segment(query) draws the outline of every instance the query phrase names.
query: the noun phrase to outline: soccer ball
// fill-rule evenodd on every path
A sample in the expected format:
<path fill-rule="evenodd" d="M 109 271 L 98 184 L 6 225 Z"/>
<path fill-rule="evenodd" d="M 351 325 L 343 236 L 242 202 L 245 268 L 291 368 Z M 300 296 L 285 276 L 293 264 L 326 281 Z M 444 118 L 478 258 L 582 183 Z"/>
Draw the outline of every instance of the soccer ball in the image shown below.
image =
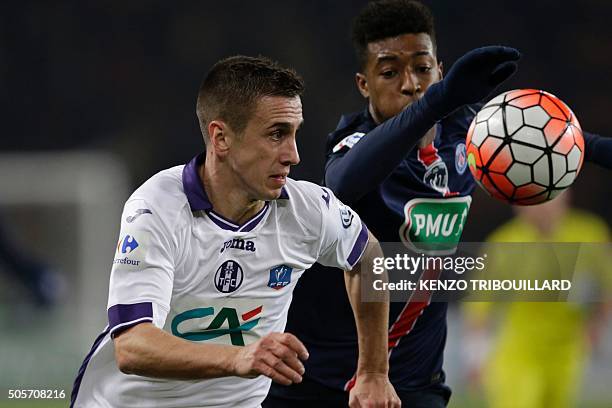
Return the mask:
<path fill-rule="evenodd" d="M 469 167 L 478 184 L 493 197 L 517 205 L 532 205 L 541 203 L 552 199 L 571 185 L 576 178 L 582 166 L 584 155 L 584 141 L 581 128 L 576 117 L 567 105 L 553 95 L 545 91 L 530 89 L 520 89 L 506 92 L 494 98 L 483 107 L 473 120 L 467 134 L 467 158 Z"/>

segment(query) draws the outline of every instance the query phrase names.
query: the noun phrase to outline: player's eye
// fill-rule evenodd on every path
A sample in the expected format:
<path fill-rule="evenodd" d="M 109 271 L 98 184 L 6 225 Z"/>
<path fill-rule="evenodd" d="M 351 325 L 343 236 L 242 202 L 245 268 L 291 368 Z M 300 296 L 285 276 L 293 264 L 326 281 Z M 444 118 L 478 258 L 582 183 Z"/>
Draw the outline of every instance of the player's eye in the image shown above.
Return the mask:
<path fill-rule="evenodd" d="M 432 69 L 432 67 L 428 65 L 417 66 L 417 72 L 420 73 L 429 73 Z"/>
<path fill-rule="evenodd" d="M 394 70 L 386 70 L 381 72 L 381 76 L 386 79 L 390 79 L 395 77 L 396 75 L 397 77 L 398 72 Z"/>
<path fill-rule="evenodd" d="M 270 133 L 270 138 L 275 141 L 277 141 L 281 140 L 283 135 L 281 131 L 280 130 L 276 130 Z"/>

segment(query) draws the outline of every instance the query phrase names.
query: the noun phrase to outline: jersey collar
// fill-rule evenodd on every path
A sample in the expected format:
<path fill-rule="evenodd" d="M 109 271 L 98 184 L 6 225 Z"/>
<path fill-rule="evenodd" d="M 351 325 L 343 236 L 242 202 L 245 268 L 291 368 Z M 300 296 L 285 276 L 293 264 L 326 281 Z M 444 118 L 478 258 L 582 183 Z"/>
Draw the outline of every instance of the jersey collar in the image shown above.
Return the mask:
<path fill-rule="evenodd" d="M 182 177 L 183 187 L 192 211 L 212 211 L 213 208 L 201 181 L 198 171 L 199 166 L 205 161 L 205 153 L 201 153 L 196 156 L 188 163 L 184 167 Z M 284 186 L 278 199 L 289 199 L 289 196 Z M 267 205 L 263 207 L 267 209 Z"/>

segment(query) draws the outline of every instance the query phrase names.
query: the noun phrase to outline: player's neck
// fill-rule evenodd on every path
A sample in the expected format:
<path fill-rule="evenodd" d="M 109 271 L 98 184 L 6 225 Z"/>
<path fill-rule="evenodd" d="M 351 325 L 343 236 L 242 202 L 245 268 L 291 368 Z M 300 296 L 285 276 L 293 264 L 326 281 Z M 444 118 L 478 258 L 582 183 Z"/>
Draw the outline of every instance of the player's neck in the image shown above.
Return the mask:
<path fill-rule="evenodd" d="M 383 122 L 382 118 L 380 117 L 379 116 L 371 103 L 368 104 L 368 109 L 370 114 L 376 125 L 378 125 Z"/>
<path fill-rule="evenodd" d="M 211 165 L 207 166 L 201 165 L 198 171 L 200 178 L 209 200 L 212 205 L 214 212 L 235 223 L 241 225 L 250 219 L 263 208 L 265 202 L 261 200 L 254 200 L 250 198 L 245 190 L 235 187 L 235 183 L 223 176 L 222 172 L 215 170 L 215 166 Z"/>

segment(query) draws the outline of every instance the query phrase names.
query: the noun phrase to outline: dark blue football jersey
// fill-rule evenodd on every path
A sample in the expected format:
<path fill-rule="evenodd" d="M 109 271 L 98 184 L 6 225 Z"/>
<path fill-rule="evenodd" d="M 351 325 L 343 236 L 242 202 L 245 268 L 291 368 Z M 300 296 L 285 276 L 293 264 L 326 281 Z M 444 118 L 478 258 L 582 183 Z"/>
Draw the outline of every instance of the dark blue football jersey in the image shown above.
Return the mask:
<path fill-rule="evenodd" d="M 425 148 L 414 147 L 382 183 L 354 202 L 345 202 L 359 213 L 372 233 L 382 242 L 402 242 L 409 247 L 414 247 L 438 234 L 440 238 L 459 239 L 467 216 L 475 183 L 467 166 L 465 139 L 468 128 L 479 106 L 465 106 L 436 124 L 436 134 L 433 143 Z M 305 364 L 307 378 L 336 389 L 347 389 L 355 371 L 358 353 L 355 323 L 344 285 L 343 274 L 337 270 L 330 270 L 317 264 L 302 277 L 294 293 L 286 331 L 295 334 L 306 346 L 310 352 L 310 358 Z M 390 329 L 389 338 L 390 378 L 396 389 L 409 391 L 444 382 L 442 363 L 447 330 L 446 325 L 447 304 L 440 302 L 393 302 L 390 309 Z M 343 116 L 334 132 L 328 136 L 326 171 L 330 171 L 330 163 L 339 160 L 369 132 L 377 126 L 367 110 Z M 435 228 L 424 228 L 428 219 L 446 213 L 452 215 L 441 219 L 452 220 Z M 361 174 L 357 173 L 350 176 L 359 179 Z M 366 165 L 361 171 L 369 171 Z"/>

